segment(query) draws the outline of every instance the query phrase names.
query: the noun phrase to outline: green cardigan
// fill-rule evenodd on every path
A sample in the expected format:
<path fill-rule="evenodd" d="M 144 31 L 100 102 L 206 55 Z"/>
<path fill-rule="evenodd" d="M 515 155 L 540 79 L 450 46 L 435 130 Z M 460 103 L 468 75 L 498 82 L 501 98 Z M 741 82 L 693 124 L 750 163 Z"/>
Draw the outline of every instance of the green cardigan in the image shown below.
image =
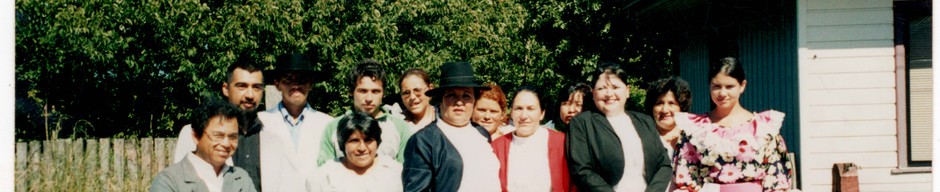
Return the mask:
<path fill-rule="evenodd" d="M 577 185 L 580 191 L 612 191 L 612 187 L 619 182 L 623 174 L 624 164 L 623 149 L 619 138 L 614 131 L 610 123 L 604 115 L 596 111 L 585 111 L 573 118 L 569 125 L 570 130 L 566 138 L 566 147 L 570 174 L 572 182 Z M 648 115 L 633 111 L 627 111 L 640 138 L 644 154 L 636 154 L 644 156 L 645 178 L 647 185 L 646 191 L 659 192 L 665 191 L 668 184 L 673 177 L 673 170 L 666 150 L 662 145 L 653 119 Z"/>
<path fill-rule="evenodd" d="M 339 147 L 335 145 L 337 128 L 339 122 L 342 118 L 346 117 L 352 113 L 352 110 L 348 110 L 341 116 L 337 117 L 326 125 L 326 129 L 321 140 L 321 148 L 318 157 L 317 166 L 321 166 L 326 162 L 337 158 L 343 156 L 339 150 Z M 400 163 L 402 163 L 404 159 L 403 158 L 405 145 L 412 134 L 406 122 L 400 118 L 392 116 L 389 111 L 384 111 L 383 115 L 376 118 L 380 124 L 390 120 L 393 123 L 398 133 L 401 142 L 398 148 L 398 152 L 394 159 Z M 383 132 L 389 129 L 383 128 Z"/>

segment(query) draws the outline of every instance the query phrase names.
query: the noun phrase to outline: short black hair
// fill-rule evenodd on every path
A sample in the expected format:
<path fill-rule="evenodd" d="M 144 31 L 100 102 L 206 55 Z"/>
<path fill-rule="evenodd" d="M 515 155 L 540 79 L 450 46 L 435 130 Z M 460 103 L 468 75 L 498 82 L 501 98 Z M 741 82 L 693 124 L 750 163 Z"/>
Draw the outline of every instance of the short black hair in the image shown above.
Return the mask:
<path fill-rule="evenodd" d="M 594 105 L 592 91 L 592 87 L 586 83 L 578 82 L 561 89 L 557 97 L 552 106 L 554 107 L 547 109 L 545 114 L 550 114 L 550 118 L 545 119 L 551 119 L 555 124 L 555 129 L 567 133 L 568 130 L 566 125 L 564 125 L 563 121 L 560 116 L 561 107 L 564 102 L 568 101 L 571 94 L 578 93 L 582 93 L 582 102 L 581 112 L 595 109 Z"/>
<path fill-rule="evenodd" d="M 350 85 L 350 92 L 354 91 L 357 84 L 358 84 L 359 80 L 365 77 L 370 77 L 375 79 L 373 80 L 382 82 L 382 86 L 383 90 L 385 90 L 387 74 L 384 68 L 377 60 L 373 59 L 365 59 L 358 62 L 356 66 L 352 69 L 349 81 Z"/>
<path fill-rule="evenodd" d="M 679 77 L 673 76 L 666 78 L 660 79 L 652 83 L 647 91 L 645 102 L 645 108 L 649 114 L 653 114 L 653 108 L 656 104 L 659 98 L 668 92 L 672 91 L 682 112 L 687 112 L 691 109 L 692 99 L 689 83 Z"/>
<path fill-rule="evenodd" d="M 345 116 L 338 122 L 336 138 L 340 149 L 345 154 L 345 144 L 351 135 L 356 131 L 362 132 L 367 137 L 364 139 L 374 139 L 379 146 L 382 140 L 381 138 L 382 130 L 377 121 L 373 117 L 366 113 L 357 111 Z"/>
<path fill-rule="evenodd" d="M 627 72 L 623 69 L 619 63 L 609 62 L 604 62 L 599 66 L 593 76 L 592 83 L 596 85 L 601 76 L 606 75 L 614 75 L 617 77 L 627 85 L 631 85 L 628 81 L 628 76 Z"/>
<path fill-rule="evenodd" d="M 214 117 L 220 116 L 224 119 L 229 118 L 236 118 L 238 123 L 238 129 L 240 133 L 243 130 L 240 128 L 245 126 L 245 119 L 239 108 L 227 102 L 217 99 L 209 99 L 194 110 L 191 120 L 191 126 L 197 137 L 201 138 L 205 130 L 209 124 L 210 119 Z"/>
<path fill-rule="evenodd" d="M 242 69 L 247 71 L 251 73 L 258 72 L 262 71 L 262 67 L 261 67 L 256 64 L 261 62 L 252 58 L 247 54 L 241 54 L 236 60 L 236 61 L 227 68 L 227 78 L 226 82 L 231 82 L 233 79 L 235 69 Z"/>

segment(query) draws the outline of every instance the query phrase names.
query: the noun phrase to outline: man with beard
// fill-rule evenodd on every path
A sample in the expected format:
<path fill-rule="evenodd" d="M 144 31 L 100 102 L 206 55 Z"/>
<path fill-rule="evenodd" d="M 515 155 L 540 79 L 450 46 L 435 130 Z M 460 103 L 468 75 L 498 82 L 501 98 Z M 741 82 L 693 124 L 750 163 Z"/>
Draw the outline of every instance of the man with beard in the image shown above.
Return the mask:
<path fill-rule="evenodd" d="M 311 89 L 315 74 L 311 60 L 305 55 L 296 53 L 278 56 L 276 70 L 267 73 L 273 77 L 274 83 L 282 95 L 282 101 L 275 107 L 269 110 L 258 113 L 258 118 L 264 125 L 264 129 L 260 133 L 261 152 L 260 157 L 262 181 L 262 191 L 316 191 L 319 183 L 316 178 L 317 168 L 316 161 L 326 124 L 334 119 L 331 116 L 313 109 L 307 102 L 308 95 Z"/>
<path fill-rule="evenodd" d="M 263 97 L 264 80 L 261 68 L 255 65 L 256 62 L 243 55 L 234 63 L 227 68 L 227 81 L 223 82 L 221 91 L 230 104 L 238 107 L 240 113 L 244 115 L 247 123 L 239 129 L 238 148 L 230 158 L 226 160 L 226 164 L 230 166 L 233 164 L 247 171 L 252 180 L 256 190 L 260 190 L 260 186 L 259 147 L 260 147 L 258 134 L 263 127 L 257 119 L 257 110 Z M 193 139 L 193 130 L 191 125 L 185 125 L 180 132 L 174 152 L 174 162 L 180 162 L 188 154 L 192 153 L 196 148 L 196 143 Z"/>

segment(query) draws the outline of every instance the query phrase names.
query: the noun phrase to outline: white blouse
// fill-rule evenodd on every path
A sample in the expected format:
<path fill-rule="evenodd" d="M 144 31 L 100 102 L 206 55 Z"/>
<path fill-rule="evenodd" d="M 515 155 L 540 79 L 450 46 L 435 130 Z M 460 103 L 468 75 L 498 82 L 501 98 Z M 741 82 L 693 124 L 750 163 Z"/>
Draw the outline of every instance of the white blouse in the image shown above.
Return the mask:
<path fill-rule="evenodd" d="M 647 185 L 644 176 L 645 175 L 644 164 L 645 163 L 641 140 L 629 116 L 625 112 L 624 114 L 613 116 L 608 116 L 607 119 L 612 126 L 615 133 L 621 142 L 623 150 L 624 164 L 623 174 L 620 181 L 615 185 L 613 187 L 615 191 L 641 191 L 645 190 Z"/>
<path fill-rule="evenodd" d="M 441 130 L 445 136 L 454 146 L 462 159 L 463 167 L 463 171 L 458 191 L 484 192 L 489 191 L 501 191 L 500 182 L 498 177 L 500 165 L 498 160 L 490 144 L 484 136 L 475 128 L 468 124 L 466 126 L 459 128 L 452 126 L 442 121 L 437 121 L 437 125 Z"/>
<path fill-rule="evenodd" d="M 534 134 L 527 137 L 521 137 L 514 135 L 509 149 L 507 171 L 507 191 L 539 191 L 544 192 L 551 191 L 551 176 L 548 157 L 548 132 L 547 128 L 539 127 Z"/>
<path fill-rule="evenodd" d="M 372 167 L 362 175 L 357 174 L 356 172 L 345 167 L 341 161 L 335 160 L 326 162 L 321 168 L 323 174 L 320 191 L 354 191 L 358 192 L 375 191 L 387 191 L 392 192 L 399 191 L 403 191 L 403 187 L 401 179 L 402 165 L 390 158 L 383 155 L 378 155 Z"/>

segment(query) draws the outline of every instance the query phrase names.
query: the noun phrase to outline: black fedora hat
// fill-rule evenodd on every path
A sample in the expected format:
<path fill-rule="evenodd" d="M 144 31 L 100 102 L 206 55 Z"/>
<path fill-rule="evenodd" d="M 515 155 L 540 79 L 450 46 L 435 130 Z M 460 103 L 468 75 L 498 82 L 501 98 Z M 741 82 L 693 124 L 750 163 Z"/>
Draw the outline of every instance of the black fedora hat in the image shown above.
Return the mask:
<path fill-rule="evenodd" d="M 276 58 L 275 69 L 271 70 L 265 71 L 266 76 L 270 77 L 269 81 L 274 80 L 280 78 L 285 75 L 290 73 L 294 73 L 299 75 L 304 78 L 312 80 L 315 79 L 316 71 L 314 71 L 314 66 L 309 56 L 301 53 L 290 53 L 281 55 Z"/>
<path fill-rule="evenodd" d="M 441 67 L 441 72 L 440 85 L 433 89 L 427 91 L 428 96 L 435 97 L 439 96 L 442 92 L 448 88 L 459 87 L 470 87 L 479 90 L 488 90 L 489 87 L 481 85 L 476 82 L 473 69 L 469 62 L 463 61 L 458 61 L 456 62 L 450 62 L 444 63 Z"/>

